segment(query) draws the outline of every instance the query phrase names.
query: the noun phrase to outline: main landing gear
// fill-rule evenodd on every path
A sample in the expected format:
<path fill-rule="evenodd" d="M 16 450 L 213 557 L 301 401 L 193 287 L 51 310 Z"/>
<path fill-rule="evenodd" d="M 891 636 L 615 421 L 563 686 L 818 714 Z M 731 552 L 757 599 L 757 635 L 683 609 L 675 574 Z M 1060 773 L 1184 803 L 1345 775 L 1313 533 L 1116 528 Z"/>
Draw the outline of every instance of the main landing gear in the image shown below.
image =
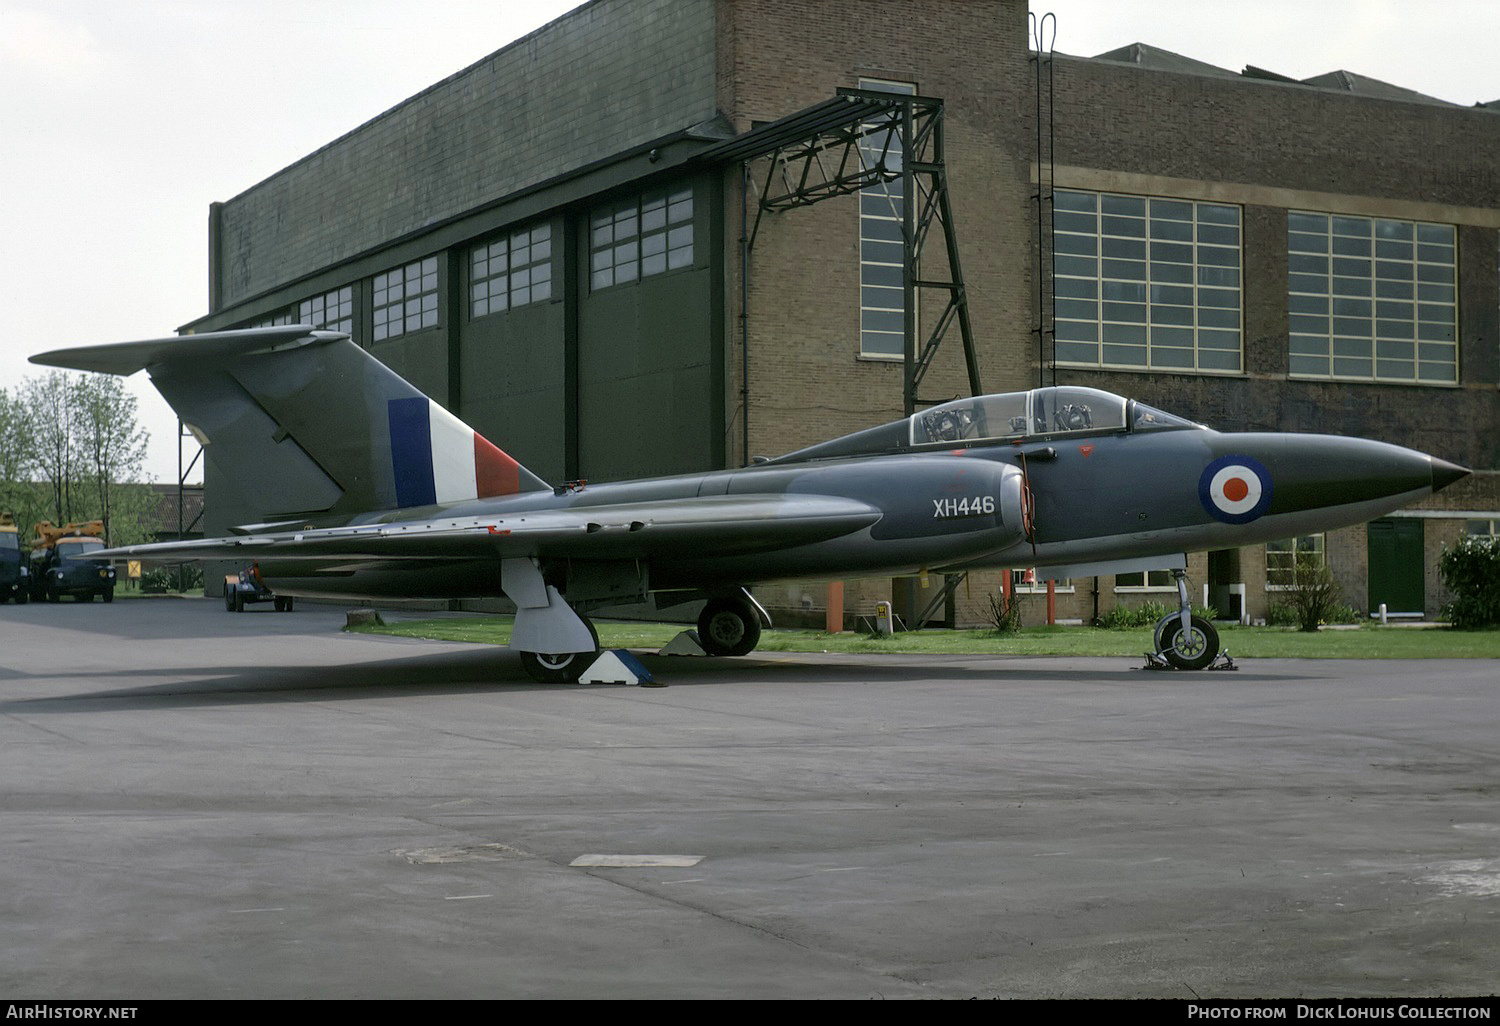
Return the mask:
<path fill-rule="evenodd" d="M 706 653 L 713 656 L 744 656 L 755 648 L 761 638 L 761 625 L 760 610 L 742 589 L 737 595 L 710 599 L 705 605 L 698 622 L 699 643 Z"/>
<path fill-rule="evenodd" d="M 1163 618 L 1156 625 L 1153 636 L 1154 651 L 1146 654 L 1148 669 L 1202 670 L 1210 668 L 1221 655 L 1217 630 L 1209 620 L 1192 614 L 1185 569 L 1174 569 L 1173 574 L 1179 594 L 1179 609 Z M 1222 653 L 1224 665 L 1214 668 L 1233 669 L 1234 665 L 1226 653 Z"/>
<path fill-rule="evenodd" d="M 565 653 L 538 653 L 520 650 L 519 655 L 523 667 L 531 678 L 540 683 L 575 683 L 600 654 L 598 633 L 589 617 L 578 614 L 579 618 L 587 628 L 593 640 L 592 651 Z"/>
<path fill-rule="evenodd" d="M 698 643 L 709 656 L 743 656 L 754 650 L 761 637 L 763 623 L 769 622 L 765 612 L 744 589 L 736 593 L 716 596 L 707 601 L 698 619 Z M 575 683 L 600 655 L 598 632 L 588 617 L 569 610 L 585 626 L 592 641 L 591 649 L 581 651 L 548 653 L 517 649 L 522 665 L 531 678 L 541 683 Z M 565 605 L 560 596 L 554 596 L 555 606 Z"/>

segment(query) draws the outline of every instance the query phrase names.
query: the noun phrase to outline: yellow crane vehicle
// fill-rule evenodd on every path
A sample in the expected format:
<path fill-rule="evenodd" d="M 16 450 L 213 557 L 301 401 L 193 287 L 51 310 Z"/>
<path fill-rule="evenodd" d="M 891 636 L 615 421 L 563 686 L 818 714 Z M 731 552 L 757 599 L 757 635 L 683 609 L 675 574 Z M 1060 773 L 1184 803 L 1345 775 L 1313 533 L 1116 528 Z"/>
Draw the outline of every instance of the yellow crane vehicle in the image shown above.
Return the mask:
<path fill-rule="evenodd" d="M 30 570 L 31 598 L 56 602 L 65 594 L 71 594 L 81 601 L 90 601 L 98 594 L 106 603 L 113 600 L 116 572 L 109 560 L 94 558 L 93 554 L 103 549 L 104 524 L 101 519 L 57 527 L 47 520 L 34 524 Z"/>

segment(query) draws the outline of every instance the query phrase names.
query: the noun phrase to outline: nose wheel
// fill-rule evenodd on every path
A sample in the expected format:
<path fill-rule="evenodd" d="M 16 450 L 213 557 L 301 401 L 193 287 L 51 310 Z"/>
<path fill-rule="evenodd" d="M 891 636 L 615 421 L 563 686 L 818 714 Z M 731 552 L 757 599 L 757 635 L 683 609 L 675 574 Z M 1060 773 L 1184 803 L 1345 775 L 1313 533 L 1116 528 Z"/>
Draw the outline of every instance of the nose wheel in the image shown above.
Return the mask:
<path fill-rule="evenodd" d="M 1212 664 L 1219 652 L 1219 639 L 1217 631 L 1211 622 L 1199 616 L 1190 616 L 1189 629 L 1183 630 L 1181 613 L 1172 613 L 1157 623 L 1154 633 L 1155 654 L 1163 659 L 1173 668 L 1185 670 L 1202 670 Z"/>
<path fill-rule="evenodd" d="M 1147 653 L 1147 669 L 1201 670 L 1210 668 L 1221 655 L 1218 631 L 1208 619 L 1192 614 L 1185 570 L 1173 569 L 1179 597 L 1179 609 L 1162 618 L 1156 625 L 1153 635 L 1154 652 Z M 1221 653 L 1225 664 L 1216 668 L 1229 669 L 1236 668 L 1226 653 Z"/>

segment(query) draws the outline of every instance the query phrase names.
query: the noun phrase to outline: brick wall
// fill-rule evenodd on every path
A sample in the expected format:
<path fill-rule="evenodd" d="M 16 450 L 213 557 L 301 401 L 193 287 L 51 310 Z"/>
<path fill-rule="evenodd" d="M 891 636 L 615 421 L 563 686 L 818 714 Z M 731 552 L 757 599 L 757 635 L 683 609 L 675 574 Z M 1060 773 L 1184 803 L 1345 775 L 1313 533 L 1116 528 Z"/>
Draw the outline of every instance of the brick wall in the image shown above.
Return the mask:
<path fill-rule="evenodd" d="M 1108 62 L 1058 58 L 1056 78 L 1057 151 L 1059 163 L 1214 182 L 1248 182 L 1298 190 L 1493 208 L 1500 193 L 1500 117 L 1492 111 L 1377 99 L 1298 85 L 1239 78 L 1219 78 L 1159 71 Z"/>
<path fill-rule="evenodd" d="M 787 0 L 739 0 L 721 4 L 719 107 L 741 131 L 829 98 L 841 87 L 858 87 L 862 77 L 915 83 L 920 94 L 944 100 L 948 180 L 985 391 L 1021 387 L 1030 377 L 1027 310 L 1030 284 L 1029 141 L 1017 111 L 1029 108 L 1025 5 L 1015 0 L 914 5 L 901 0 L 829 0 L 812 4 Z M 752 254 L 748 305 L 750 405 L 729 418 L 738 432 L 748 418 L 752 454 L 776 454 L 903 415 L 901 362 L 860 359 L 858 199 L 848 196 L 764 219 Z M 922 388 L 924 397 L 946 398 L 969 393 L 958 332 L 950 331 Z M 738 396 L 741 385 L 738 254 L 730 256 L 728 395 Z M 738 236 L 739 177 L 735 172 L 730 181 L 731 241 Z M 938 311 L 929 297 L 925 329 Z M 928 252 L 940 252 L 942 240 L 935 235 Z M 739 435 L 729 450 L 739 452 Z"/>
<path fill-rule="evenodd" d="M 1286 430 L 1362 436 L 1403 444 L 1475 468 L 1500 468 L 1500 366 L 1500 278 L 1496 265 L 1500 196 L 1500 121 L 1494 112 L 1363 97 L 1280 83 L 1189 75 L 1064 57 L 1057 61 L 1056 138 L 1060 177 L 1161 187 L 1164 193 L 1244 203 L 1244 375 L 1232 378 L 1061 369 L 1058 380 L 1118 391 L 1227 430 Z M 1460 388 L 1288 380 L 1286 212 L 1289 206 L 1458 224 Z"/>
<path fill-rule="evenodd" d="M 1026 45 L 1026 6 L 1019 0 L 971 0 L 919 5 L 900 0 L 731 0 L 719 3 L 719 106 L 738 131 L 785 116 L 869 79 L 914 83 L 919 94 L 943 99 L 948 182 L 984 391 L 998 392 L 1028 386 L 1035 376 L 1029 331 L 1031 302 L 1030 127 L 1021 115 L 1032 108 Z M 728 266 L 726 329 L 727 452 L 736 463 L 748 424 L 750 453 L 773 455 L 903 416 L 903 364 L 860 357 L 858 199 L 848 196 L 764 219 L 750 261 L 748 300 L 749 396 L 742 402 L 738 168 L 726 174 Z M 757 596 L 783 620 L 821 623 L 826 598 L 821 581 L 757 587 Z M 949 331 L 921 388 L 922 398 L 942 400 L 970 393 L 957 328 Z M 957 597 L 960 623 L 981 623 L 984 599 L 999 583 L 999 573 L 976 574 Z M 849 625 L 892 592 L 888 580 L 849 581 L 844 601 Z M 941 309 L 934 293 L 925 297 L 919 338 Z M 943 241 L 934 233 L 927 252 L 940 253 Z M 917 603 L 924 606 L 931 592 L 917 592 Z M 944 260 L 930 256 L 934 276 Z"/>

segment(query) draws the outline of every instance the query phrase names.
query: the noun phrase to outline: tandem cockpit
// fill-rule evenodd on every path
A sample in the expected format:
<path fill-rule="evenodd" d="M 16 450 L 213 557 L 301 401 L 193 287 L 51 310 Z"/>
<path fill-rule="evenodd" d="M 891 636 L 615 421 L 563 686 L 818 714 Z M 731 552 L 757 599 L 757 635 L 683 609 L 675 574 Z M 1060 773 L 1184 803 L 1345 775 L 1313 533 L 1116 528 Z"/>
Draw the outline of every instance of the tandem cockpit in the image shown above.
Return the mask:
<path fill-rule="evenodd" d="M 1074 386 L 1056 386 L 1026 391 L 960 399 L 915 414 L 907 420 L 909 444 L 915 446 L 945 442 L 979 440 L 1003 441 L 1026 437 L 1095 432 L 1136 431 L 1200 427 L 1191 422 L 1141 403 L 1098 389 Z"/>
<path fill-rule="evenodd" d="M 909 418 L 862 431 L 797 451 L 766 462 L 777 463 L 880 454 L 952 444 L 1001 443 L 1069 435 L 1200 429 L 1204 426 L 1139 402 L 1102 390 L 1079 386 L 1054 386 L 1023 391 L 959 399 L 918 412 Z"/>

